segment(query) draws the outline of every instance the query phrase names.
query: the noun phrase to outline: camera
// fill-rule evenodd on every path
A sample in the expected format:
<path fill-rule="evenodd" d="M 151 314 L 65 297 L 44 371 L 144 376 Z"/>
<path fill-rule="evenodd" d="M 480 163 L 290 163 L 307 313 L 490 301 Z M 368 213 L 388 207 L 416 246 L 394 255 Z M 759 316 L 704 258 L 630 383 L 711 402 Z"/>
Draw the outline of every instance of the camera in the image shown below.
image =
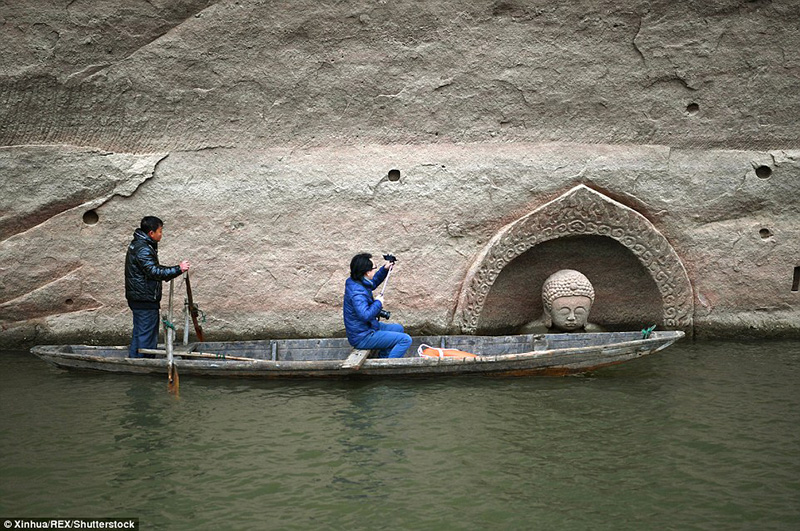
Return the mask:
<path fill-rule="evenodd" d="M 378 316 L 379 318 L 388 319 L 386 320 L 390 319 L 392 313 L 386 310 L 382 309 L 379 312 Z"/>
<path fill-rule="evenodd" d="M 383 257 L 383 259 L 390 263 L 394 264 L 397 260 L 395 256 L 391 254 L 384 254 Z"/>

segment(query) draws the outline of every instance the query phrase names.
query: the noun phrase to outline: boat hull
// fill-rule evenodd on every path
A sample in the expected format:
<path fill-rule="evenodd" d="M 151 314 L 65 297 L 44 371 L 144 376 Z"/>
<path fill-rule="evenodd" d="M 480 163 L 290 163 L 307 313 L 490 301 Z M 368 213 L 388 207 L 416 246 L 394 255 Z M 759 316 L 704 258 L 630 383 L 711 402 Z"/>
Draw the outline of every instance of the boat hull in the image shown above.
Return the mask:
<path fill-rule="evenodd" d="M 394 359 L 368 358 L 355 367 L 344 363 L 354 350 L 343 339 L 282 340 L 242 342 L 198 343 L 184 351 L 175 353 L 175 362 L 181 376 L 273 378 L 400 377 L 420 376 L 425 377 L 479 374 L 511 376 L 547 375 L 560 376 L 585 372 L 622 363 L 658 352 L 685 336 L 681 331 L 654 332 L 645 340 L 640 332 L 503 336 L 429 336 L 415 339 L 415 344 L 435 344 L 474 352 L 478 357 L 460 358 L 432 358 L 413 355 L 414 346 L 407 357 Z M 131 374 L 167 374 L 167 358 L 127 358 L 127 347 L 99 347 L 80 345 L 48 345 L 33 347 L 32 353 L 58 368 Z"/>

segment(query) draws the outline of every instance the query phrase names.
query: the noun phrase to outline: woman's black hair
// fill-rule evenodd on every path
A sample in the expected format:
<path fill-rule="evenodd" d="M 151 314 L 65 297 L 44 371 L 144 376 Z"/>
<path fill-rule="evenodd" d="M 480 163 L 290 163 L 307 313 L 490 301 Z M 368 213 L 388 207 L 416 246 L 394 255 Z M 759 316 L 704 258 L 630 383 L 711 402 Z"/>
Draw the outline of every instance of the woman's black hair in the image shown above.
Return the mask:
<path fill-rule="evenodd" d="M 354 256 L 351 261 L 350 266 L 350 276 L 353 280 L 360 281 L 365 275 L 369 271 L 374 267 L 371 259 L 372 255 L 368 253 L 362 253 Z"/>
<path fill-rule="evenodd" d="M 157 217 L 153 216 L 145 216 L 141 221 L 140 226 L 141 230 L 146 234 L 157 231 L 159 227 L 163 227 L 163 221 Z"/>

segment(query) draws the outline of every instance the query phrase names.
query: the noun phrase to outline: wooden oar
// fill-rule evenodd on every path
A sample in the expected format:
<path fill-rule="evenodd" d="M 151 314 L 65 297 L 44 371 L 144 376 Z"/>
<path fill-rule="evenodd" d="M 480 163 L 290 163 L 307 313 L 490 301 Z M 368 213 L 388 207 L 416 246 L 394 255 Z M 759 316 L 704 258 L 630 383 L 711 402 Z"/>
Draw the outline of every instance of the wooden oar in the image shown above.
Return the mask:
<path fill-rule="evenodd" d="M 198 312 L 197 307 L 194 305 L 193 300 L 192 293 L 188 270 L 184 272 L 184 278 L 187 292 L 188 304 L 198 341 L 204 342 L 204 334 L 198 320 Z"/>
<path fill-rule="evenodd" d="M 173 354 L 173 346 L 175 331 L 172 324 L 173 314 L 173 302 L 174 280 L 170 280 L 168 307 L 168 321 L 166 333 L 166 350 L 168 365 L 168 391 L 177 396 L 179 389 L 179 378 L 177 369 L 174 363 Z"/>

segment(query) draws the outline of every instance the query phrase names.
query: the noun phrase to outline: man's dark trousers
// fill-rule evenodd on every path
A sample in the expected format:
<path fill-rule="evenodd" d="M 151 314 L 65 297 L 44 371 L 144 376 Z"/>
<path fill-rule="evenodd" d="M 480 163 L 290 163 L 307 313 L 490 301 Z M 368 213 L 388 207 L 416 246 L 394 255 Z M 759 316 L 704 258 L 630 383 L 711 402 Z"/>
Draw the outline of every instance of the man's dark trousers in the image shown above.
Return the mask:
<path fill-rule="evenodd" d="M 129 357 L 133 358 L 150 357 L 139 353 L 138 349 L 142 348 L 153 349 L 157 347 L 159 324 L 159 309 L 131 309 L 133 313 L 133 326 L 132 339 L 129 351 Z"/>

